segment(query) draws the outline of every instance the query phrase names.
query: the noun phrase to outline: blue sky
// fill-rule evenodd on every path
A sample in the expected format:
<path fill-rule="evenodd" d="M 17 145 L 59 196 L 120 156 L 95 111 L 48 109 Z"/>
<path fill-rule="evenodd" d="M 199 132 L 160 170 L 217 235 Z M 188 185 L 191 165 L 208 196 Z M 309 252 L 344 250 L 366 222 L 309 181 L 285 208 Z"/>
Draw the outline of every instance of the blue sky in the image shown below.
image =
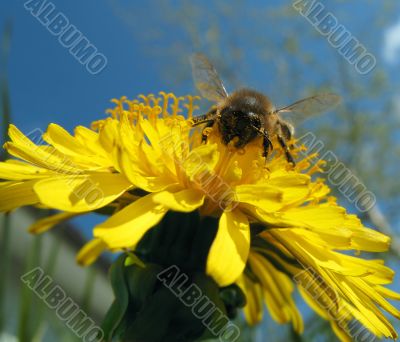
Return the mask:
<path fill-rule="evenodd" d="M 152 61 L 142 54 L 138 45 L 131 43 L 132 39 L 128 31 L 118 18 L 110 14 L 111 10 L 105 1 L 87 1 L 83 2 L 71 1 L 53 1 L 59 11 L 63 12 L 76 27 L 101 51 L 107 56 L 109 62 L 104 71 L 97 75 L 92 75 L 86 71 L 85 67 L 75 60 L 63 46 L 24 8 L 21 1 L 1 2 L 1 18 L 0 23 L 4 25 L 4 18 L 11 19 L 13 24 L 13 34 L 11 52 L 8 72 L 14 121 L 24 132 L 36 128 L 46 128 L 47 123 L 56 122 L 70 130 L 78 123 L 86 125 L 103 115 L 111 97 L 149 91 L 154 87 L 161 87 L 153 81 L 158 79 L 156 74 L 152 74 Z M 140 72 L 147 69 L 146 73 Z"/>

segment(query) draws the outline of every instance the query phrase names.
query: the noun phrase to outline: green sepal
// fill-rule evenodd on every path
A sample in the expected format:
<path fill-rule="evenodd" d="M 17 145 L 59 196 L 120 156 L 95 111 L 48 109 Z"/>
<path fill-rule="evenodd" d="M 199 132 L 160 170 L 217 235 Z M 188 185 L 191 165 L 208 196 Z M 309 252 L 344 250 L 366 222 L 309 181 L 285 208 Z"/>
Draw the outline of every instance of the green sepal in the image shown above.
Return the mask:
<path fill-rule="evenodd" d="M 127 328 L 122 340 L 123 341 L 141 342 L 145 341 L 160 342 L 167 341 L 165 338 L 168 332 L 170 321 L 172 317 L 171 313 L 176 310 L 177 302 L 176 298 L 173 297 L 167 288 L 162 288 L 150 297 L 149 297 L 145 305 L 143 305 L 141 310 L 136 313 L 136 319 L 131 322 Z"/>
<path fill-rule="evenodd" d="M 146 266 L 144 263 L 135 253 L 131 252 L 127 252 L 127 256 L 124 263 L 125 266 L 137 265 L 140 267 L 145 268 Z"/>
<path fill-rule="evenodd" d="M 152 229 L 148 231 L 139 243 L 135 252 L 142 260 L 158 264 L 167 267 L 170 265 L 178 265 L 180 269 L 186 272 L 205 272 L 207 259 L 210 247 L 215 237 L 218 227 L 218 219 L 209 217 L 201 218 L 198 212 L 184 213 L 169 211 L 161 222 Z"/>
<path fill-rule="evenodd" d="M 162 269 L 162 267 L 158 265 L 154 264 L 148 264 L 143 268 L 136 265 L 126 267 L 125 271 L 127 280 L 130 297 L 130 304 L 129 311 L 136 311 L 140 309 L 145 303 L 148 297 L 154 293 L 156 286 L 158 282 L 157 275 Z"/>
<path fill-rule="evenodd" d="M 186 213 L 179 213 L 170 211 L 158 225 L 146 233 L 135 249 L 134 253 L 126 254 L 118 259 L 111 273 L 113 288 L 116 298 L 106 317 L 107 338 L 115 338 L 120 341 L 141 342 L 145 341 L 158 342 L 170 341 L 179 342 L 199 341 L 205 339 L 218 337 L 218 332 L 222 330 L 243 303 L 242 293 L 238 287 L 228 287 L 221 290 L 213 279 L 205 274 L 208 254 L 218 228 L 218 219 L 209 217 L 201 218 L 198 212 Z M 171 265 L 180 271 L 178 275 L 185 274 L 186 281 L 173 289 L 174 283 L 170 284 L 160 281 L 157 277 L 162 270 L 167 270 Z M 193 284 L 197 285 L 201 292 L 199 299 L 191 307 L 185 300 L 186 291 Z M 200 303 L 201 297 L 211 307 L 205 311 L 206 317 L 198 317 L 193 313 L 196 303 Z M 115 285 L 118 278 L 121 283 Z M 122 308 L 116 308 L 121 302 Z M 175 280 L 173 273 L 171 278 Z"/>

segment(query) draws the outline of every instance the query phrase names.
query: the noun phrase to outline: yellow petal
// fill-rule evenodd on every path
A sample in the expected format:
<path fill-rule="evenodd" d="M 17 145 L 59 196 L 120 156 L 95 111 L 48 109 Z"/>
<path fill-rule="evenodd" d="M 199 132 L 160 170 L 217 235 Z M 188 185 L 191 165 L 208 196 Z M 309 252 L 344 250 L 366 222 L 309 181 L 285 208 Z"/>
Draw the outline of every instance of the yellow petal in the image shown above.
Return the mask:
<path fill-rule="evenodd" d="M 205 196 L 201 191 L 192 189 L 188 189 L 173 193 L 166 191 L 156 193 L 153 197 L 154 202 L 161 204 L 171 210 L 182 212 L 190 212 L 194 210 L 203 205 L 204 200 Z"/>
<path fill-rule="evenodd" d="M 311 179 L 309 175 L 304 174 L 300 173 L 290 173 L 284 172 L 283 174 L 280 170 L 276 172 L 272 172 L 269 179 L 265 180 L 265 182 L 266 182 L 272 186 L 275 186 L 281 188 L 288 188 L 297 187 L 309 184 Z"/>
<path fill-rule="evenodd" d="M 85 153 L 87 151 L 82 144 L 72 136 L 62 127 L 53 123 L 48 126 L 46 133 L 43 134 L 43 139 L 48 143 L 53 146 L 59 151 L 65 154 L 74 156 Z"/>
<path fill-rule="evenodd" d="M 372 252 L 383 252 L 388 250 L 390 246 L 390 241 L 391 241 L 390 237 L 366 227 L 363 227 L 358 229 L 354 229 L 352 233 L 352 245 L 354 249 L 367 251 Z"/>
<path fill-rule="evenodd" d="M 202 175 L 212 172 L 215 168 L 218 162 L 219 154 L 216 144 L 209 144 L 205 145 L 194 148 L 183 162 L 183 169 L 185 170 L 186 174 L 190 180 L 194 181 L 198 180 L 204 176 Z"/>
<path fill-rule="evenodd" d="M 246 275 L 242 274 L 242 275 L 237 281 L 238 286 L 242 289 L 246 297 L 246 305 L 243 310 L 244 310 L 245 318 L 249 325 L 254 325 L 258 323 L 262 320 L 263 314 L 263 308 L 262 293 L 261 284 L 251 281 Z"/>
<path fill-rule="evenodd" d="M 4 162 L 0 162 L 0 179 L 9 180 L 26 180 L 30 179 L 41 178 L 47 175 L 52 174 L 46 169 L 40 168 L 30 164 L 23 162 L 11 159 Z"/>
<path fill-rule="evenodd" d="M 82 212 L 95 210 L 108 204 L 117 198 L 132 186 L 122 174 L 112 173 L 96 173 L 88 175 L 75 175 L 54 177 L 38 181 L 34 186 L 34 190 L 41 202 L 49 207 L 64 211 L 73 212 Z"/>
<path fill-rule="evenodd" d="M 264 185 L 248 184 L 246 185 L 239 185 L 234 188 L 235 195 L 235 199 L 239 202 L 249 204 L 265 210 L 269 212 L 279 210 L 283 206 L 282 201 L 282 193 L 279 189 L 271 187 L 268 185 Z"/>
<path fill-rule="evenodd" d="M 393 282 L 395 272 L 391 269 L 384 265 L 384 260 L 367 260 L 346 255 L 341 255 L 342 261 L 344 263 L 349 264 L 354 268 L 365 268 L 370 272 L 363 278 L 373 284 L 389 284 Z"/>
<path fill-rule="evenodd" d="M 90 143 L 89 147 L 91 148 L 93 145 L 91 144 L 96 144 L 98 141 L 98 133 L 86 127 L 82 126 L 76 126 L 74 130 L 75 136 L 76 138 L 81 144 L 85 144 L 87 146 L 88 143 Z M 93 149 L 94 152 L 97 151 L 97 147 Z"/>
<path fill-rule="evenodd" d="M 345 227 L 345 215 L 341 212 L 328 214 L 326 220 L 324 217 L 324 207 L 320 212 L 317 207 L 316 210 L 309 210 L 308 207 L 296 208 L 292 208 L 278 212 L 266 212 L 258 208 L 246 206 L 246 212 L 250 214 L 252 217 L 256 218 L 270 227 L 275 227 L 282 228 L 286 227 L 291 229 L 303 227 L 307 230 L 314 232 L 313 239 L 316 244 L 327 245 L 331 248 L 346 249 L 351 249 L 351 242 L 352 232 Z"/>
<path fill-rule="evenodd" d="M 106 244 L 100 239 L 93 239 L 84 245 L 79 252 L 76 258 L 77 262 L 81 265 L 83 266 L 87 266 L 93 263 L 106 248 Z"/>
<path fill-rule="evenodd" d="M 324 311 L 321 304 L 316 301 L 314 297 L 310 294 L 308 290 L 306 290 L 301 286 L 299 286 L 299 291 L 302 297 L 311 309 L 313 309 L 318 315 L 327 320 L 329 320 L 330 317 L 327 311 Z M 320 293 L 323 294 L 322 290 Z M 309 280 L 312 281 L 312 280 L 313 279 Z"/>
<path fill-rule="evenodd" d="M 118 151 L 119 156 L 118 158 L 122 173 L 126 176 L 129 181 L 137 187 L 149 192 L 156 192 L 161 191 L 165 189 L 175 183 L 170 177 L 163 175 L 157 176 L 149 175 L 140 170 L 140 163 L 132 161 L 129 157 L 127 151 L 123 150 Z"/>
<path fill-rule="evenodd" d="M 85 140 L 70 135 L 65 129 L 58 125 L 54 124 L 50 124 L 47 129 L 46 133 L 43 135 L 43 139 L 48 143 L 56 148 L 56 150 L 70 157 L 73 161 L 75 163 L 86 168 L 96 168 L 99 166 L 110 166 L 111 162 L 110 158 L 106 159 L 105 156 L 107 155 L 98 142 L 93 142 L 93 136 L 86 134 L 89 138 Z M 81 128 L 77 131 L 83 131 Z M 93 149 L 94 145 L 97 148 Z M 98 135 L 94 132 L 95 136 Z"/>
<path fill-rule="evenodd" d="M 224 212 L 220 219 L 217 234 L 211 246 L 207 261 L 207 274 L 213 277 L 220 286 L 226 286 L 236 281 L 244 270 L 249 252 L 250 244 L 250 231 L 248 219 L 245 215 L 238 210 L 230 212 Z"/>
<path fill-rule="evenodd" d="M 353 284 L 359 288 L 361 294 L 366 295 L 366 296 L 369 300 L 373 300 L 375 302 L 386 311 L 390 314 L 398 319 L 400 319 L 400 311 L 388 302 L 386 300 L 374 287 L 372 287 L 362 279 L 360 278 L 353 278 L 355 279 L 351 279 Z"/>
<path fill-rule="evenodd" d="M 286 205 L 291 204 L 301 204 L 307 199 L 311 192 L 310 179 L 308 175 L 297 173 L 282 175 L 284 176 L 275 177 L 273 172 L 271 178 L 266 181 L 266 184 L 282 191 L 282 200 Z"/>
<path fill-rule="evenodd" d="M 313 205 L 315 206 L 310 206 L 294 208 L 290 209 L 284 213 L 283 218 L 291 222 L 294 226 L 303 227 L 301 226 L 313 228 L 314 227 L 321 230 L 325 229 L 326 230 L 341 228 L 344 224 L 346 218 L 345 209 L 341 207 L 337 206 L 322 207 L 321 205 Z"/>
<path fill-rule="evenodd" d="M 36 180 L 30 180 L 32 181 L 18 182 L 13 181 L 7 182 L 0 182 L 0 212 L 7 212 L 22 206 L 33 205 L 38 203 L 39 201 L 38 197 L 33 190 Z"/>
<path fill-rule="evenodd" d="M 161 130 L 160 134 L 155 135 L 150 133 L 150 130 L 143 126 L 142 127 L 146 134 L 146 135 L 155 151 L 155 155 L 162 151 L 164 156 L 169 156 L 168 160 L 169 159 L 173 159 L 176 163 L 182 164 L 182 161 L 188 156 L 190 147 L 188 139 L 188 129 L 187 125 L 183 124 L 176 120 L 170 121 L 170 125 L 157 125 L 157 130 L 160 131 Z M 150 122 L 146 123 L 151 128 Z"/>
<path fill-rule="evenodd" d="M 341 342 L 350 342 L 354 341 L 347 333 L 343 328 L 339 327 L 339 326 L 335 321 L 331 321 L 331 325 L 333 332 L 334 332 Z"/>
<path fill-rule="evenodd" d="M 370 272 L 369 268 L 360 266 L 355 268 L 354 264 L 344 261 L 348 260 L 346 255 L 334 252 L 328 249 L 326 245 L 321 245 L 321 241 L 319 235 L 303 229 L 294 229 L 272 229 L 268 231 L 283 244 L 303 265 L 308 265 L 317 269 L 323 267 L 338 273 L 353 277 L 367 276 Z"/>
<path fill-rule="evenodd" d="M 375 288 L 377 291 L 379 293 L 386 298 L 392 299 L 395 300 L 400 300 L 400 293 L 398 293 L 394 291 L 384 287 L 380 286 L 376 286 Z"/>
<path fill-rule="evenodd" d="M 156 129 L 153 126 L 149 121 L 150 120 L 140 120 L 140 126 L 145 134 L 153 150 L 153 153 L 157 156 L 161 156 L 162 152 L 161 148 L 160 147 L 160 136 Z M 166 141 L 164 137 L 163 142 Z"/>
<path fill-rule="evenodd" d="M 386 337 L 391 337 L 393 338 L 396 334 L 395 330 L 385 316 L 381 313 L 377 307 L 372 304 L 368 298 L 362 298 L 355 293 L 352 288 L 346 284 L 341 283 L 345 288 L 347 296 L 353 305 L 347 305 L 348 308 L 352 315 L 359 321 L 369 330 L 374 334 L 379 337 L 385 336 Z"/>
<path fill-rule="evenodd" d="M 80 172 L 80 167 L 75 164 L 70 158 L 56 150 L 55 147 L 43 145 L 36 145 L 20 131 L 14 125 L 10 125 L 9 130 L 9 135 L 12 141 L 5 144 L 4 147 L 10 154 L 20 159 L 28 161 L 31 163 L 41 167 L 53 170 L 59 172 L 64 172 L 75 173 Z"/>
<path fill-rule="evenodd" d="M 76 140 L 80 142 L 81 144 L 85 146 L 88 155 L 92 158 L 94 162 L 104 167 L 109 167 L 113 166 L 108 154 L 103 148 L 99 141 L 99 134 L 90 129 L 83 126 L 77 126 L 74 131 Z"/>
<path fill-rule="evenodd" d="M 94 228 L 94 236 L 100 238 L 112 249 L 116 249 L 135 246 L 147 231 L 161 221 L 162 217 L 167 213 L 167 208 L 153 201 L 153 193 L 137 200 L 109 218 L 109 219 Z"/>
<path fill-rule="evenodd" d="M 286 323 L 292 321 L 294 329 L 300 334 L 303 330 L 303 325 L 301 317 L 292 297 L 293 287 L 292 282 L 287 275 L 275 269 L 275 267 L 266 259 L 257 253 L 253 253 L 250 255 L 249 262 L 250 266 L 261 282 L 264 290 L 264 294 L 265 302 L 268 307 L 272 317 L 279 323 Z"/>
<path fill-rule="evenodd" d="M 102 146 L 104 150 L 110 153 L 112 152 L 116 144 L 117 139 L 119 138 L 118 125 L 119 125 L 118 121 L 110 118 L 107 118 L 104 125 L 100 130 L 99 135 L 99 142 L 101 146 Z"/>
<path fill-rule="evenodd" d="M 78 213 L 62 212 L 63 213 L 58 213 L 54 215 L 46 217 L 37 221 L 32 225 L 30 226 L 29 231 L 30 233 L 39 234 L 49 230 L 50 229 L 56 225 L 64 221 L 79 215 Z"/>

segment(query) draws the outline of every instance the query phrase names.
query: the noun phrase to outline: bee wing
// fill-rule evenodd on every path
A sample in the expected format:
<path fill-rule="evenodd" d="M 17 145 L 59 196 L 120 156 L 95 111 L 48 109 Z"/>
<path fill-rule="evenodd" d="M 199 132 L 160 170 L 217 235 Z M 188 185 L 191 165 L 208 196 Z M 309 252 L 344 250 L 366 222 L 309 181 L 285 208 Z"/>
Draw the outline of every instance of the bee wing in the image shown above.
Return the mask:
<path fill-rule="evenodd" d="M 279 109 L 274 113 L 279 113 L 292 112 L 294 115 L 293 119 L 297 121 L 300 119 L 304 120 L 312 116 L 317 115 L 334 108 L 341 102 L 341 97 L 335 94 L 329 93 L 325 94 L 321 94 L 306 98 L 298 101 L 288 106 Z"/>
<path fill-rule="evenodd" d="M 203 97 L 209 100 L 214 102 L 218 102 L 226 98 L 228 94 L 221 80 L 218 75 L 217 71 L 205 55 L 198 53 L 192 55 L 190 59 L 192 67 L 193 78 L 196 86 L 199 91 Z"/>

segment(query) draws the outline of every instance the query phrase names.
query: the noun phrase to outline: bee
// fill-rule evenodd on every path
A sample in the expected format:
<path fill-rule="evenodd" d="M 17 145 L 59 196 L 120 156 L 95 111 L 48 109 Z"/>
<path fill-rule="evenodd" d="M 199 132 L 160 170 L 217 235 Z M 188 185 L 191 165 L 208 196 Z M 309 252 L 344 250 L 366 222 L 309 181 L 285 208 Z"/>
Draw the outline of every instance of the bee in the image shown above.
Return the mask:
<path fill-rule="evenodd" d="M 271 139 L 275 138 L 284 151 L 287 161 L 295 166 L 295 162 L 287 142 L 294 136 L 294 126 L 280 117 L 282 113 L 292 112 L 302 119 L 324 112 L 336 106 L 342 101 L 339 95 L 327 93 L 309 97 L 298 101 L 288 106 L 276 109 L 268 97 L 260 92 L 246 88 L 237 90 L 230 94 L 226 91 L 225 87 L 212 63 L 202 54 L 198 53 L 191 56 L 191 62 L 194 82 L 201 95 L 216 104 L 208 113 L 193 118 L 193 126 L 205 124 L 202 134 L 202 142 L 207 143 L 207 128 L 217 126 L 221 135 L 223 144 L 227 145 L 234 139 L 234 148 L 242 148 L 258 137 L 263 137 L 263 157 L 267 159 L 269 152 L 273 150 Z"/>

